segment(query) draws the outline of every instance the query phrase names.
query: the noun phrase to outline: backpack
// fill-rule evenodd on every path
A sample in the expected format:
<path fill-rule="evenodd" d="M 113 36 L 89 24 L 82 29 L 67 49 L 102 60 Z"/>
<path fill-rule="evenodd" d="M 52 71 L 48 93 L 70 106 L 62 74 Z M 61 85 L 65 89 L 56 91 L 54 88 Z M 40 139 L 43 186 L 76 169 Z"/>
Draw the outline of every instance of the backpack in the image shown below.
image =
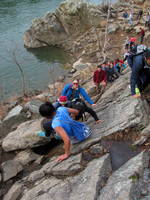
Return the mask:
<path fill-rule="evenodd" d="M 77 117 L 76 115 L 76 120 L 79 120 L 81 117 L 83 122 L 84 117 L 86 121 L 85 113 L 85 109 L 86 105 L 84 101 L 81 99 L 73 99 L 72 101 L 68 102 L 66 107 L 73 108 L 79 110 L 79 113 Z"/>
<path fill-rule="evenodd" d="M 136 54 L 140 54 L 146 51 L 147 47 L 144 45 L 139 45 L 137 46 L 137 50 Z"/>

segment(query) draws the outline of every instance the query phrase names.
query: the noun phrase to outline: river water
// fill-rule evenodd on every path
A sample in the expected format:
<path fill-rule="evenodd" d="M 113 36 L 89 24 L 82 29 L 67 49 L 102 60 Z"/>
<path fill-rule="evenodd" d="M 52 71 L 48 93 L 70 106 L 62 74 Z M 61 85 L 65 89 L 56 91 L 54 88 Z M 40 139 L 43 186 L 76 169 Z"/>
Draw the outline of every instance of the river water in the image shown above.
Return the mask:
<path fill-rule="evenodd" d="M 24 48 L 23 43 L 23 33 L 30 27 L 32 19 L 43 16 L 46 12 L 50 11 L 54 11 L 57 7 L 63 0 L 0 0 L 0 101 L 16 94 L 21 94 L 21 82 L 20 73 L 14 61 L 14 54 L 15 54 L 19 63 L 22 67 L 25 75 L 26 87 L 30 90 L 34 90 L 36 89 L 41 90 L 45 89 L 49 82 L 52 82 L 52 77 L 57 78 L 60 74 L 64 74 L 66 71 L 64 65 L 69 61 L 69 57 L 61 49 L 53 48 L 45 48 L 33 49 L 30 51 Z M 89 0 L 93 3 L 99 3 L 101 0 Z"/>

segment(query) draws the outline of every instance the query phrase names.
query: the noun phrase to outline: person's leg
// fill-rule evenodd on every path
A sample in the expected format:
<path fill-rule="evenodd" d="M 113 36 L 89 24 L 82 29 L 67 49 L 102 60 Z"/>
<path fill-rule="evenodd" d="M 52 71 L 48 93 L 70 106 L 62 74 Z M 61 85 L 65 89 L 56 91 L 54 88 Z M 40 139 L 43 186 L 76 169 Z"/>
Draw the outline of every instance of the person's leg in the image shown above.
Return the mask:
<path fill-rule="evenodd" d="M 141 45 L 143 42 L 144 36 L 142 34 L 141 37 Z"/>
<path fill-rule="evenodd" d="M 96 113 L 93 109 L 89 107 L 85 104 L 85 112 L 87 112 L 93 117 L 95 121 L 98 121 L 99 119 Z"/>

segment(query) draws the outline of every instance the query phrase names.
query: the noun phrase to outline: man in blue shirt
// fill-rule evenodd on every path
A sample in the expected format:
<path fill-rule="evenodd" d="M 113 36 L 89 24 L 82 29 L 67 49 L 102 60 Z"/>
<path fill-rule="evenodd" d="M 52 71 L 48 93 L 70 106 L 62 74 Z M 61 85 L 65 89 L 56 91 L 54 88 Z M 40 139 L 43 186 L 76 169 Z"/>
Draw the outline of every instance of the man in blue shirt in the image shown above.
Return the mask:
<path fill-rule="evenodd" d="M 73 83 L 70 83 L 66 85 L 65 86 L 62 91 L 61 96 L 66 96 L 68 100 L 68 101 L 72 101 L 74 99 L 78 99 L 78 100 L 80 99 L 80 95 L 91 105 L 94 107 L 95 106 L 96 106 L 89 96 L 86 92 L 84 88 L 82 88 L 79 84 L 79 80 L 74 80 Z M 101 121 L 98 117 L 96 113 L 93 109 L 89 107 L 84 103 L 85 108 L 85 112 L 87 112 L 92 115 L 93 118 L 95 119 L 96 123 L 100 123 Z"/>
<path fill-rule="evenodd" d="M 63 140 L 64 144 L 64 150 L 65 150 L 64 154 L 58 157 L 57 161 L 62 161 L 70 156 L 71 152 L 71 143 L 74 143 L 81 142 L 87 139 L 92 133 L 91 129 L 83 123 L 73 120 L 70 116 L 70 114 L 74 114 L 76 115 L 78 114 L 78 110 L 64 107 L 62 106 L 60 107 L 56 110 L 53 105 L 49 102 L 45 102 L 47 103 L 42 104 L 39 109 L 39 113 L 48 120 L 52 122 L 52 127 L 58 135 Z"/>
<path fill-rule="evenodd" d="M 79 82 L 79 80 L 74 80 L 73 83 L 70 83 L 66 85 L 65 86 L 62 91 L 61 96 L 67 96 L 67 99 L 70 101 L 74 99 L 79 99 L 80 97 L 81 94 L 82 96 L 87 102 L 93 106 L 95 106 L 95 105 L 89 96 L 86 92 L 84 88 L 80 87 Z"/>

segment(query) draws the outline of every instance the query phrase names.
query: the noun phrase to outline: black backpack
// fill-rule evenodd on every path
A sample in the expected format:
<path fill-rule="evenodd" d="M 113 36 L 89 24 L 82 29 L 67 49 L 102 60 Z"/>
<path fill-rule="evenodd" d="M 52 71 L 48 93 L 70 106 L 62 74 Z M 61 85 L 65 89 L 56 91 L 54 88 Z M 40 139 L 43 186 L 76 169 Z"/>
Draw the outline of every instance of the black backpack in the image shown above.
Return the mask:
<path fill-rule="evenodd" d="M 73 99 L 73 100 L 67 103 L 66 107 L 71 108 L 73 108 L 79 110 L 79 113 L 77 117 L 76 115 L 76 120 L 78 120 L 82 118 L 82 122 L 85 118 L 86 121 L 85 110 L 86 106 L 85 102 L 81 99 Z"/>

